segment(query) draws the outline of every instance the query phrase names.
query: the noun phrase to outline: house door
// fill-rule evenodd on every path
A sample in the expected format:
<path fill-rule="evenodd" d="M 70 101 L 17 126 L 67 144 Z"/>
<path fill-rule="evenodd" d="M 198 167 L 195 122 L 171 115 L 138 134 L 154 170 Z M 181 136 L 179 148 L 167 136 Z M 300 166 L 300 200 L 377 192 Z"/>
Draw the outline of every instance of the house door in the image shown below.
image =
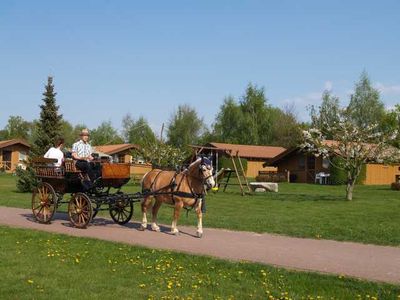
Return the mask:
<path fill-rule="evenodd" d="M 11 158 L 12 152 L 10 151 L 3 151 L 3 164 L 5 168 L 5 170 L 11 170 Z"/>
<path fill-rule="evenodd" d="M 315 156 L 312 155 L 307 157 L 307 177 L 307 183 L 315 183 L 315 174 L 316 176 L 315 167 Z"/>

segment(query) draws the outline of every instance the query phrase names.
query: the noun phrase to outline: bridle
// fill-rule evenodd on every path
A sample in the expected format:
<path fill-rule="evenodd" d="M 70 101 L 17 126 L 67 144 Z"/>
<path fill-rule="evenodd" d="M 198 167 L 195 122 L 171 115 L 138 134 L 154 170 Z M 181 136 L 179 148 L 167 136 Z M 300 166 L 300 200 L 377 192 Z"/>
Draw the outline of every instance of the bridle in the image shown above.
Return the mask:
<path fill-rule="evenodd" d="M 208 158 L 202 157 L 201 160 L 201 162 L 199 166 L 199 173 L 201 174 L 203 186 L 205 183 L 208 187 L 209 185 L 207 182 L 209 178 L 213 177 L 212 171 L 213 167 L 212 168 L 212 163 Z M 206 170 L 210 171 L 210 175 L 204 175 L 204 174 Z"/>

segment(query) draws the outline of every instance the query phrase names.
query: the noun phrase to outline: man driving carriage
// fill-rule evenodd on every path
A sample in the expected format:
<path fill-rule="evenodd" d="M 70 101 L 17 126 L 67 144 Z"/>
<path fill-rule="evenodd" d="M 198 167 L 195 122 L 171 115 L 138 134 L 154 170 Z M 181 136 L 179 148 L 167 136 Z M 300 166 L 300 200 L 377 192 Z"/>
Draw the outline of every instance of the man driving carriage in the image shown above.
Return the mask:
<path fill-rule="evenodd" d="M 93 151 L 91 146 L 89 143 L 89 136 L 90 138 L 89 130 L 85 128 L 81 130 L 80 136 L 80 140 L 72 145 L 72 158 L 76 160 L 76 167 L 80 170 L 88 175 L 90 180 L 88 182 L 87 180 L 83 182 L 84 186 L 88 189 L 92 187 L 95 179 L 99 177 L 100 170 L 99 169 L 100 165 L 93 163 L 93 155 L 92 157 Z"/>

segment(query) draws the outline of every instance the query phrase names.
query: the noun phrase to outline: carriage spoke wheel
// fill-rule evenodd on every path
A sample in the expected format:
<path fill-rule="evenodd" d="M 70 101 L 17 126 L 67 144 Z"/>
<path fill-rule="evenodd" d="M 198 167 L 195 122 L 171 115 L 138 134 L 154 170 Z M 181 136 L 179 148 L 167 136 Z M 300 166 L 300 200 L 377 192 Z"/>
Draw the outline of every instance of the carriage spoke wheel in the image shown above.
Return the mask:
<path fill-rule="evenodd" d="M 50 223 L 53 217 L 57 207 L 57 196 L 53 188 L 50 184 L 43 182 L 38 185 L 34 190 L 32 196 L 32 211 L 35 218 L 38 222 L 43 223 Z"/>
<path fill-rule="evenodd" d="M 109 210 L 111 218 L 117 223 L 121 225 L 123 225 L 127 223 L 131 220 L 133 213 L 133 202 L 127 199 L 122 198 L 118 198 L 113 202 L 109 204 Z"/>
<path fill-rule="evenodd" d="M 75 227 L 80 228 L 86 228 L 92 219 L 93 210 L 91 202 L 89 198 L 86 194 L 82 193 L 76 193 L 71 199 L 68 206 L 68 213 L 70 221 Z"/>

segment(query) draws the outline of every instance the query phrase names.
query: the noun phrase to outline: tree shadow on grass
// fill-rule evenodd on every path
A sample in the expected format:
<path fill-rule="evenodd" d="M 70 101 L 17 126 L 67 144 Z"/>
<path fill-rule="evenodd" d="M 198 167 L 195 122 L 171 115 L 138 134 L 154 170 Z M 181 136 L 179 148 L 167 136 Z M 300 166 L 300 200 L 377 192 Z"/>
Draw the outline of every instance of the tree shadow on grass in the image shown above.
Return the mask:
<path fill-rule="evenodd" d="M 339 201 L 342 202 L 346 202 L 344 191 L 342 195 L 317 194 L 305 193 L 287 193 L 283 192 L 273 193 L 274 192 L 255 193 L 247 194 L 243 196 L 240 192 L 226 192 L 223 194 L 227 197 L 232 196 L 239 197 L 235 200 L 241 199 L 245 202 L 247 198 L 256 199 L 262 201 L 266 199 L 268 200 L 285 201 L 303 202 L 306 201 L 318 201 L 335 202 Z"/>
<path fill-rule="evenodd" d="M 272 197 L 267 198 L 270 200 L 284 201 L 299 202 L 312 201 L 316 202 L 320 201 L 329 202 L 347 202 L 344 195 L 342 196 L 327 195 L 315 194 L 309 194 L 301 193 L 297 194 L 287 193 L 278 193 L 280 194 L 276 194 Z"/>

